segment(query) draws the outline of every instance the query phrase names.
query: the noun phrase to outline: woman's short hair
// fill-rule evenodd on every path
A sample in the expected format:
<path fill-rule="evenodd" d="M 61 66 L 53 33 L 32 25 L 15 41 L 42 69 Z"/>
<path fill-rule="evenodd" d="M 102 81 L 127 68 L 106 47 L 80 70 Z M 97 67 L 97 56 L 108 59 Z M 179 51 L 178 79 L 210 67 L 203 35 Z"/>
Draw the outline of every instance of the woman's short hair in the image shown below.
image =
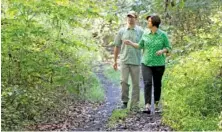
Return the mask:
<path fill-rule="evenodd" d="M 157 27 L 158 29 L 161 22 L 161 20 L 159 16 L 155 15 L 150 15 L 146 17 L 146 19 L 147 21 L 150 17 L 151 19 L 152 25 Z"/>

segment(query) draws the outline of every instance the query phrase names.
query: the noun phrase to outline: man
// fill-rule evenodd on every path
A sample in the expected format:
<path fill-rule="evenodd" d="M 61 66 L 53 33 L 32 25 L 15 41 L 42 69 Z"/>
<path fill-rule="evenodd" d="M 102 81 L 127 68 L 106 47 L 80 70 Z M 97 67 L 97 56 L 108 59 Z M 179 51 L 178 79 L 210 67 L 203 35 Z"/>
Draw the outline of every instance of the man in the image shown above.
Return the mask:
<path fill-rule="evenodd" d="M 134 11 L 130 11 L 127 15 L 127 23 L 126 27 L 121 28 L 115 38 L 114 45 L 115 43 L 114 52 L 114 63 L 113 67 L 116 71 L 117 69 L 117 58 L 120 51 L 120 65 L 121 75 L 122 99 L 122 109 L 127 108 L 128 103 L 129 99 L 129 85 L 128 83 L 129 75 L 131 76 L 132 84 L 132 88 L 131 105 L 130 109 L 138 108 L 139 98 L 140 89 L 139 86 L 140 67 L 141 55 L 141 51 L 130 46 L 123 44 L 124 39 L 125 40 L 130 40 L 133 42 L 138 43 L 140 40 L 143 34 L 143 32 L 142 28 L 136 25 L 137 20 L 138 16 L 137 15 Z"/>

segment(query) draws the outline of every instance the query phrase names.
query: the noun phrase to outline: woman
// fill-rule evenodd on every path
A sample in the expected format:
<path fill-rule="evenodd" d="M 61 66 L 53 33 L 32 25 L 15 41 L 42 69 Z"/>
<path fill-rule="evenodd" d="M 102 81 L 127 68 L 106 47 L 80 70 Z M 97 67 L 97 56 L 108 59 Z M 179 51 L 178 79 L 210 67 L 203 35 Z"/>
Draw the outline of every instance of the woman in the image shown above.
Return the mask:
<path fill-rule="evenodd" d="M 150 30 L 150 32 L 148 32 L 144 33 L 139 43 L 133 43 L 132 41 L 128 40 L 124 40 L 124 44 L 132 46 L 135 48 L 143 49 L 142 68 L 142 72 L 144 83 L 144 96 L 145 100 L 146 112 L 150 113 L 151 96 L 152 86 L 152 80 L 153 78 L 154 87 L 155 91 L 154 89 L 155 102 L 156 104 L 160 100 L 161 90 L 161 82 L 162 78 L 165 68 L 165 57 L 164 53 L 168 53 L 171 49 L 171 46 L 168 39 L 167 35 L 163 31 L 159 29 L 159 26 L 161 22 L 159 16 L 155 15 L 153 16 L 148 16 L 146 17 L 147 21 L 147 25 Z"/>

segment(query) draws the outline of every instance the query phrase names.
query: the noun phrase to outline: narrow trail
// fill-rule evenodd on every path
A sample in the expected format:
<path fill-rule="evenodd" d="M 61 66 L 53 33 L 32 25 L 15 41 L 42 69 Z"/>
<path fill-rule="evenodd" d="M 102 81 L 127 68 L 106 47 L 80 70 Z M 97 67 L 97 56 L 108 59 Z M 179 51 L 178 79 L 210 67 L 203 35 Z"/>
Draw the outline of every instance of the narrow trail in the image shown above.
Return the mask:
<path fill-rule="evenodd" d="M 95 71 L 96 74 L 99 79 L 101 84 L 104 89 L 105 93 L 105 101 L 101 103 L 95 103 L 83 100 L 84 101 L 78 101 L 73 104 L 69 106 L 69 112 L 65 115 L 61 115 L 61 119 L 51 123 L 41 124 L 37 125 L 36 129 L 30 129 L 32 130 L 49 131 L 53 130 L 54 131 L 107 131 L 173 131 L 170 127 L 164 125 L 161 121 L 161 113 L 155 113 L 155 115 L 150 115 L 139 112 L 134 113 L 130 111 L 127 116 L 123 119 L 117 120 L 114 126 L 111 128 L 107 125 L 109 117 L 112 115 L 113 110 L 117 109 L 118 104 L 121 104 L 121 89 L 120 85 L 113 82 L 104 75 L 104 64 L 100 64 Z M 141 79 L 140 87 L 143 87 L 142 81 Z M 139 89 L 143 92 L 143 88 Z"/>
<path fill-rule="evenodd" d="M 117 105 L 121 102 L 120 97 L 120 93 L 121 93 L 120 89 L 118 85 L 112 82 L 108 79 L 105 76 L 103 72 L 103 66 L 101 65 L 97 66 L 99 67 L 97 71 L 95 71 L 95 72 L 99 79 L 101 84 L 105 91 L 105 101 L 98 109 L 94 110 L 89 113 L 91 118 L 89 122 L 87 122 L 82 126 L 78 127 L 80 128 L 70 129 L 73 131 L 101 131 L 101 130 L 105 131 L 106 129 L 106 124 L 108 120 L 108 119 L 111 115 L 113 110 L 117 108 Z"/>
<path fill-rule="evenodd" d="M 117 108 L 117 105 L 121 103 L 121 92 L 120 85 L 116 84 L 112 82 L 107 78 L 105 76 L 103 72 L 103 64 L 99 65 L 98 71 L 95 72 L 98 77 L 99 78 L 102 85 L 105 89 L 105 97 L 106 95 L 105 101 L 98 109 L 94 110 L 87 114 L 90 114 L 91 119 L 83 125 L 78 128 L 72 129 L 70 130 L 75 131 L 171 131 L 172 129 L 162 124 L 161 120 L 161 116 L 158 112 L 154 115 L 150 115 L 139 112 L 137 113 L 130 113 L 126 118 L 126 119 L 120 122 L 116 122 L 116 126 L 112 128 L 108 128 L 107 125 L 108 119 L 111 115 L 113 110 Z M 141 79 L 140 86 L 143 87 L 143 84 Z M 140 89 L 143 91 L 143 88 Z"/>

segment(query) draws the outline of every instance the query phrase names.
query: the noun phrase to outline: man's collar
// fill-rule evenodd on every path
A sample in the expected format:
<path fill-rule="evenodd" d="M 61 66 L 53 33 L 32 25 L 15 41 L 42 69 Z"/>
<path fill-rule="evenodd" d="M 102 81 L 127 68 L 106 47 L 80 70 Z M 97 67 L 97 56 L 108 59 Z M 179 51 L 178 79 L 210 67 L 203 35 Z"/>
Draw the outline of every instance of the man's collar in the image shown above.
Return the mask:
<path fill-rule="evenodd" d="M 136 28 L 136 24 L 133 28 L 129 28 L 127 25 L 126 29 L 128 30 L 130 29 L 135 30 Z"/>

